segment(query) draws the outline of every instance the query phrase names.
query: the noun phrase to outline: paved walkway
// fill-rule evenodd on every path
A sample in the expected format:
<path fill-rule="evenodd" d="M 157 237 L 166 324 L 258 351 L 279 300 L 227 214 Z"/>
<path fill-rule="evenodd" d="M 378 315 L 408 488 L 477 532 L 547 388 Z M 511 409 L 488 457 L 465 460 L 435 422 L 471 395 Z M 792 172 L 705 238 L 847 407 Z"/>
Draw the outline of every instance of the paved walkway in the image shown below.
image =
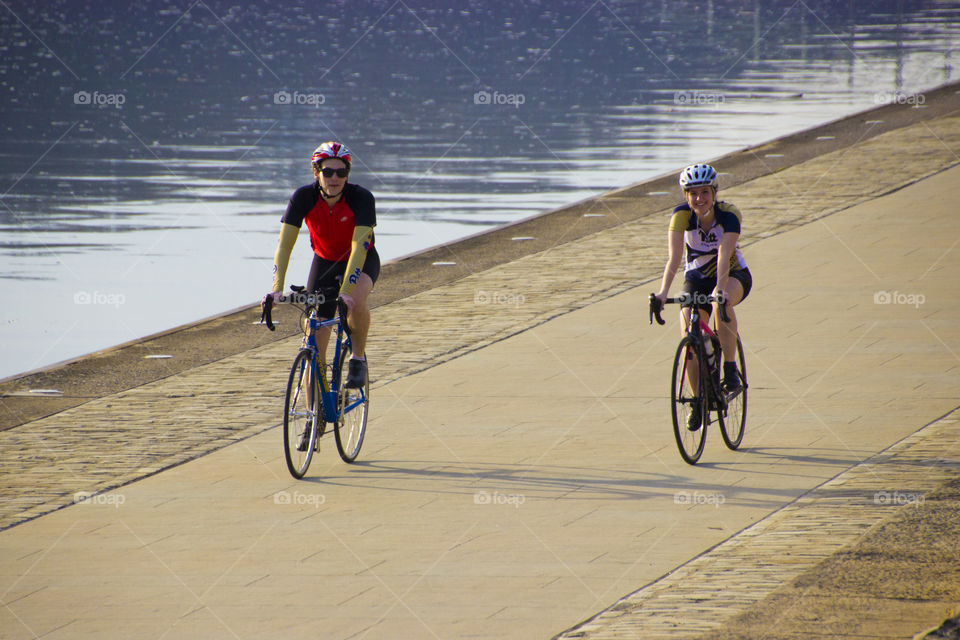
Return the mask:
<path fill-rule="evenodd" d="M 959 330 L 954 322 L 960 253 L 949 222 L 959 183 L 960 118 L 948 117 L 892 132 L 723 192 L 748 215 L 744 247 L 758 284 L 741 312 L 752 386 L 749 425 L 743 452 L 728 452 L 711 432 L 702 464 L 692 468 L 680 462 L 669 431 L 664 391 L 678 329 L 647 326 L 645 297 L 662 267 L 666 212 L 595 234 L 379 308 L 371 351 L 375 408 L 360 465 L 344 466 L 328 444 L 303 483 L 290 480 L 283 466 L 274 411 L 296 341 L 272 344 L 0 433 L 3 511 L 0 629 L 6 637 L 136 635 L 187 637 L 257 637 L 292 630 L 332 637 L 549 637 L 586 619 L 643 583 L 652 585 L 616 607 L 631 624 L 652 598 L 673 604 L 672 620 L 702 619 L 699 594 L 671 596 L 670 571 L 704 571 L 706 550 L 741 549 L 758 565 L 777 566 L 760 581 L 745 566 L 735 594 L 710 613 L 718 624 L 741 611 L 729 601 L 755 602 L 839 547 L 834 534 L 808 541 L 810 557 L 797 564 L 782 549 L 797 544 L 785 505 L 957 408 Z M 867 484 L 847 504 L 864 507 L 844 530 L 849 542 L 891 508 L 864 500 Z M 877 491 L 924 494 L 912 477 L 881 481 Z M 612 216 L 628 203 L 611 196 L 593 212 Z M 825 532 L 838 518 L 827 508 L 810 525 Z M 574 633 L 599 633 L 610 617 L 601 616 Z M 832 484 L 803 499 L 815 506 Z M 78 495 L 98 494 L 64 510 Z M 960 455 L 945 445 L 948 462 Z M 954 473 L 954 465 L 926 465 Z M 718 582 L 731 590 L 728 571 Z"/>
<path fill-rule="evenodd" d="M 654 583 L 627 596 L 587 622 L 557 637 L 563 639 L 619 640 L 629 638 L 786 638 L 809 637 L 908 638 L 948 616 L 960 599 L 960 547 L 953 528 L 945 528 L 926 538 L 933 545 L 923 553 L 908 548 L 909 564 L 895 567 L 901 582 L 890 597 L 879 593 L 856 593 L 858 606 L 852 611 L 842 611 L 837 598 L 851 595 L 838 588 L 829 602 L 811 602 L 807 592 L 832 572 L 843 571 L 825 562 L 859 543 L 866 533 L 905 509 L 919 510 L 947 482 L 960 476 L 960 411 L 955 411 L 866 461 L 842 473 Z M 890 557 L 896 558 L 895 540 L 885 537 L 883 545 L 870 545 L 873 563 L 844 577 L 861 580 L 866 572 L 873 586 L 884 582 L 883 571 L 891 571 Z M 759 604 L 779 589 L 790 592 L 789 599 L 781 594 L 773 615 Z M 810 578 L 798 588 L 781 589 L 805 575 Z M 879 601 L 880 606 L 863 606 L 871 597 Z M 905 522 L 905 529 L 919 522 Z"/>

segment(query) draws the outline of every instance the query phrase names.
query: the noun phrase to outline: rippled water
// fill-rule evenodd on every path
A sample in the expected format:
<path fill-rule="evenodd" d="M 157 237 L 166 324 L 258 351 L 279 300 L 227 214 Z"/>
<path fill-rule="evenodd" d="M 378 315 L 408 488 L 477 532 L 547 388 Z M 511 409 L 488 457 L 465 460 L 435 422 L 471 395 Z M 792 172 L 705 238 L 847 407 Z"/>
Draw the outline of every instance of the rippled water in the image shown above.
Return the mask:
<path fill-rule="evenodd" d="M 378 198 L 378 249 L 388 260 L 849 114 L 953 81 L 952 53 L 960 42 L 960 2 L 603 2 L 407 2 L 250 3 L 192 2 L 100 3 L 62 0 L 58 2 L 7 2 L 0 9 L 0 227 L 0 294 L 5 301 L 0 319 L 0 377 L 31 369 L 253 302 L 268 288 L 279 219 L 292 189 L 309 181 L 309 153 L 322 140 L 339 138 L 355 151 L 353 180 L 370 188 Z M 287 280 L 304 280 L 310 257 L 307 240 L 300 239 Z"/>

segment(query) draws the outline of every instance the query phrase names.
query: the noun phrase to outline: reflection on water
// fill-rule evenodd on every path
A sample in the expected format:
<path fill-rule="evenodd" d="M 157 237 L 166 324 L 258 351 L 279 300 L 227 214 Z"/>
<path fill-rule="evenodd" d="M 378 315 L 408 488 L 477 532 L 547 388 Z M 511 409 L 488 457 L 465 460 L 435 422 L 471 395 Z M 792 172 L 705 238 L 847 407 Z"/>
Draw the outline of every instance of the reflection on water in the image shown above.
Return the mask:
<path fill-rule="evenodd" d="M 26 303 L 4 307 L 1 377 L 249 303 L 266 290 L 280 212 L 293 189 L 309 180 L 307 159 L 319 141 L 343 139 L 356 155 L 352 180 L 370 187 L 378 197 L 378 247 L 388 259 L 527 216 L 891 100 L 901 100 L 952 79 L 951 53 L 960 40 L 960 2 L 554 2 L 393 2 L 267 3 L 196 3 L 187 12 L 158 1 L 127 7 L 63 0 L 54 3 L 8 2 L 0 14 L 0 181 L 2 185 L 0 294 Z M 306 273 L 309 249 L 298 245 L 290 274 Z M 123 304 L 98 304 L 95 293 L 123 294 Z"/>

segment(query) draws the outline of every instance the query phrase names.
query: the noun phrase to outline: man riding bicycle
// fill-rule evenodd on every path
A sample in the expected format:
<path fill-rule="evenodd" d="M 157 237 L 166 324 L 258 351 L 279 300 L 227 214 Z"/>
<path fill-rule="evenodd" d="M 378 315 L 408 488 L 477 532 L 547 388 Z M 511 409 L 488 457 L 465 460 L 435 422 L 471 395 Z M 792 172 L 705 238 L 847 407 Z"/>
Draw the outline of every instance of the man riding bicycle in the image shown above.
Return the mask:
<path fill-rule="evenodd" d="M 311 164 L 315 181 L 296 190 L 291 197 L 281 223 L 281 229 L 273 267 L 273 287 L 263 300 L 272 296 L 275 302 L 283 291 L 285 275 L 291 253 L 303 222 L 307 224 L 314 256 L 307 282 L 307 291 L 311 293 L 337 288 L 348 309 L 347 321 L 351 331 L 353 350 L 348 369 L 346 388 L 360 388 L 365 384 L 367 375 L 365 345 L 371 323 L 367 299 L 379 275 L 380 260 L 374 245 L 374 228 L 376 224 L 375 199 L 371 192 L 361 186 L 347 182 L 353 156 L 345 146 L 337 142 L 324 142 L 313 152 Z M 331 299 L 321 304 L 319 316 L 323 319 L 332 319 L 338 301 Z M 321 328 L 316 337 L 322 359 L 325 355 L 331 328 Z"/>
<path fill-rule="evenodd" d="M 724 387 L 727 392 L 734 392 L 742 385 L 736 362 L 738 326 L 734 307 L 746 298 L 752 287 L 752 277 L 738 246 L 742 217 L 738 208 L 731 204 L 717 200 L 718 179 L 716 170 L 708 164 L 695 164 L 685 168 L 678 179 L 687 202 L 674 209 L 668 232 L 668 259 L 664 270 L 660 291 L 654 295 L 662 308 L 685 251 L 684 292 L 695 297 L 695 302 L 708 319 L 717 302 L 710 306 L 704 301 L 708 295 L 722 296 L 729 321 L 725 322 L 720 319 L 718 333 L 724 360 Z M 691 309 L 685 306 L 681 310 L 682 327 L 680 331 L 685 332 L 690 320 Z M 698 406 L 690 417 L 691 424 L 699 424 Z"/>

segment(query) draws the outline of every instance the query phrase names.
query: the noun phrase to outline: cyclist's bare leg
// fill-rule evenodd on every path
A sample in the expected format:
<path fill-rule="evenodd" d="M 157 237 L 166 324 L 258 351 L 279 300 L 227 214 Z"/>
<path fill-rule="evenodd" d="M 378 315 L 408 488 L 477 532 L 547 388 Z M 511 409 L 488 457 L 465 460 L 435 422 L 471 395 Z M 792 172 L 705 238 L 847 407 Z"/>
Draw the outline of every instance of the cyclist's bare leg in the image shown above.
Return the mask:
<path fill-rule="evenodd" d="M 689 358 L 686 369 L 687 373 L 687 378 L 692 391 L 696 393 L 698 389 L 699 381 L 699 368 L 696 354 L 691 350 L 689 353 Z M 692 310 L 688 307 L 681 307 L 681 334 L 684 338 L 687 334 L 687 327 L 689 326 Z M 701 309 L 701 314 L 704 312 Z"/>
<path fill-rule="evenodd" d="M 738 327 L 736 314 L 734 308 L 743 298 L 743 285 L 734 278 L 728 278 L 726 294 L 728 299 L 726 303 L 726 310 L 729 317 L 729 322 L 723 322 L 718 312 L 718 306 L 715 302 L 713 314 L 719 327 L 717 331 L 721 346 L 724 362 L 735 362 L 737 355 L 736 347 L 737 343 Z"/>
<path fill-rule="evenodd" d="M 316 338 L 318 349 L 318 359 L 322 368 L 325 370 L 326 364 L 326 354 L 332 327 L 322 327 L 316 333 Z M 302 318 L 301 327 L 305 335 L 310 335 L 309 321 L 306 317 Z M 330 318 L 318 318 L 319 322 L 325 322 Z"/>
<path fill-rule="evenodd" d="M 362 273 L 351 295 L 354 301 L 353 307 L 348 315 L 348 321 L 351 332 L 351 339 L 354 355 L 358 357 L 363 357 L 365 353 L 365 345 L 369 331 L 370 323 L 370 312 L 368 306 L 368 297 L 374 284 L 371 278 L 367 274 Z"/>
<path fill-rule="evenodd" d="M 326 370 L 327 361 L 326 360 L 327 349 L 332 331 L 332 327 L 322 327 L 317 332 L 316 337 L 318 348 L 318 357 L 320 364 L 324 371 Z M 327 319 L 323 319 L 325 322 Z"/>
<path fill-rule="evenodd" d="M 326 352 L 332 329 L 332 327 L 325 327 L 319 329 L 316 334 L 316 338 L 318 349 L 318 358 L 321 370 L 315 373 L 319 379 L 324 379 L 326 372 Z M 308 407 L 314 407 L 313 388 L 313 384 L 307 384 L 307 401 Z M 305 334 L 309 334 L 310 330 L 309 328 L 308 319 L 304 318 L 302 326 Z M 320 318 L 321 322 L 327 320 L 324 318 Z"/>

